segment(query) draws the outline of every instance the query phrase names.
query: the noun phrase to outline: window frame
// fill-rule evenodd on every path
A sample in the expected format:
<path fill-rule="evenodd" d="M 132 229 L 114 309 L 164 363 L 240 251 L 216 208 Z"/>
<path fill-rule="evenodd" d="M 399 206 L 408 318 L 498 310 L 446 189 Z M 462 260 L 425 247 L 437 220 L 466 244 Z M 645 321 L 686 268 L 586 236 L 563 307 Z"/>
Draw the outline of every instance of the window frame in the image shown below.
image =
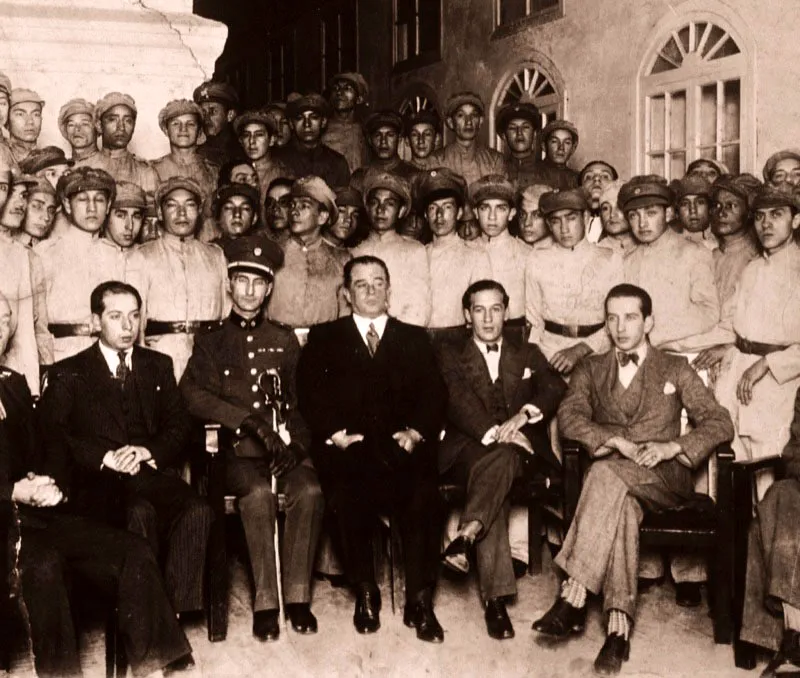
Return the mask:
<path fill-rule="evenodd" d="M 420 52 L 420 3 L 431 0 L 413 0 L 415 4 L 415 42 L 417 53 L 409 56 L 402 60 L 398 60 L 398 48 L 399 44 L 398 27 L 398 0 L 392 0 L 392 28 L 391 32 L 392 38 L 392 74 L 398 74 L 435 63 L 441 61 L 444 24 L 444 14 L 443 0 L 436 0 L 438 4 L 439 24 L 436 48 Z"/>
<path fill-rule="evenodd" d="M 533 0 L 525 0 L 526 6 L 526 15 L 509 23 L 500 23 L 502 0 L 492 0 L 493 18 L 493 29 L 492 40 L 503 38 L 520 32 L 532 27 L 548 23 L 565 17 L 565 0 L 559 0 L 556 6 L 532 12 L 531 7 Z"/>

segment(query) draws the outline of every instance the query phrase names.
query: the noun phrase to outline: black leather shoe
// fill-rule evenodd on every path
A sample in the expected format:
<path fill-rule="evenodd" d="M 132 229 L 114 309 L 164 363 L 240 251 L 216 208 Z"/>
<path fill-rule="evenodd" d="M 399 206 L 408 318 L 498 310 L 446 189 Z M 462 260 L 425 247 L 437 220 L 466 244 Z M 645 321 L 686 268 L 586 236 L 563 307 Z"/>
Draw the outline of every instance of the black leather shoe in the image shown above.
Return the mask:
<path fill-rule="evenodd" d="M 263 642 L 272 642 L 278 640 L 280 633 L 279 614 L 279 610 L 273 609 L 253 612 L 253 635 Z"/>
<path fill-rule="evenodd" d="M 380 592 L 375 586 L 367 586 L 360 589 L 357 594 L 353 619 L 356 630 L 362 634 L 366 634 L 375 633 L 380 627 L 380 618 L 379 614 L 381 606 Z"/>
<path fill-rule="evenodd" d="M 189 653 L 169 663 L 162 669 L 162 673 L 165 678 L 168 676 L 178 673 L 192 671 L 195 667 L 195 662 L 191 653 Z"/>
<path fill-rule="evenodd" d="M 527 574 L 528 569 L 528 565 L 523 561 L 512 557 L 512 566 L 515 578 L 519 579 L 523 577 Z"/>
<path fill-rule="evenodd" d="M 676 592 L 675 599 L 678 606 L 685 607 L 696 607 L 700 605 L 701 601 L 701 584 L 692 582 L 683 582 L 675 584 Z"/>
<path fill-rule="evenodd" d="M 442 628 L 435 615 L 432 605 L 429 603 L 418 601 L 414 603 L 405 605 L 403 618 L 404 624 L 408 627 L 416 629 L 416 634 L 417 638 L 423 641 L 433 643 L 442 643 L 444 639 L 444 633 Z"/>
<path fill-rule="evenodd" d="M 507 613 L 505 602 L 499 598 L 494 598 L 487 601 L 485 612 L 485 619 L 488 635 L 494 639 L 500 640 L 513 638 L 515 634 L 511 621 Z"/>
<path fill-rule="evenodd" d="M 532 628 L 540 633 L 555 637 L 562 637 L 583 632 L 586 621 L 586 606 L 578 608 L 568 603 L 565 599 L 558 597 L 553 606 L 539 619 L 533 623 Z"/>
<path fill-rule="evenodd" d="M 775 678 L 781 675 L 797 675 L 797 672 L 784 673 L 786 672 L 777 673 L 778 669 L 787 666 L 792 666 L 800 671 L 800 633 L 789 630 L 785 630 L 779 650 L 777 652 L 769 662 L 761 674 L 761 678 Z"/>
<path fill-rule="evenodd" d="M 450 569 L 456 572 L 465 573 L 469 572 L 469 554 L 473 545 L 472 541 L 461 535 L 452 540 L 442 555 L 443 564 Z"/>
<path fill-rule="evenodd" d="M 629 660 L 630 642 L 620 635 L 615 633 L 607 636 L 606 640 L 597 657 L 594 663 L 594 672 L 599 675 L 617 675 L 620 671 L 623 662 Z"/>
<path fill-rule="evenodd" d="M 286 605 L 286 613 L 295 632 L 303 634 L 313 634 L 318 631 L 317 620 L 311 611 L 308 603 L 292 603 Z"/>

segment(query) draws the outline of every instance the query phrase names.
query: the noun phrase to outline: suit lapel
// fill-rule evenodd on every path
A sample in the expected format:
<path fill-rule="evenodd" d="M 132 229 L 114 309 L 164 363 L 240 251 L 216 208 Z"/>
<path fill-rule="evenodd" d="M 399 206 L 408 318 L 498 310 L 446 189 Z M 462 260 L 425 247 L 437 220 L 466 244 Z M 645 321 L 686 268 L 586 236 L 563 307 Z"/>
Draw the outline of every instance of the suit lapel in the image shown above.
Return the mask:
<path fill-rule="evenodd" d="M 97 342 L 88 355 L 90 375 L 89 383 L 94 389 L 94 395 L 98 401 L 108 412 L 121 429 L 125 430 L 125 421 L 120 402 L 119 386 L 109 371 L 109 367 L 102 354 Z"/>
<path fill-rule="evenodd" d="M 472 385 L 476 393 L 487 409 L 491 410 L 491 398 L 489 390 L 491 382 L 490 374 L 484 358 L 474 341 L 471 338 L 467 340 L 462 353 L 462 363 L 467 383 Z"/>
<path fill-rule="evenodd" d="M 359 331 L 354 319 L 351 315 L 343 321 L 343 330 L 346 341 L 345 345 L 349 344 L 353 345 L 354 357 L 362 361 L 369 361 L 374 360 L 370 354 L 367 346 Z M 392 321 L 389 318 L 384 334 L 385 339 Z M 381 354 L 381 348 L 382 340 L 375 355 Z"/>
<path fill-rule="evenodd" d="M 148 430 L 154 430 L 154 419 L 156 403 L 156 385 L 154 379 L 155 375 L 146 353 L 135 346 L 131 357 L 132 367 L 130 378 L 133 384 Z"/>
<path fill-rule="evenodd" d="M 605 408 L 612 412 L 621 421 L 629 419 L 622 410 L 620 406 L 614 390 L 618 379 L 616 351 L 612 348 L 606 355 L 606 359 L 602 366 L 603 372 L 600 393 L 601 391 L 601 400 Z"/>
<path fill-rule="evenodd" d="M 502 344 L 499 365 L 499 373 L 501 378 L 506 406 L 510 408 L 514 400 L 514 398 L 521 381 L 524 369 L 524 352 L 517 346 L 510 341 L 504 340 Z"/>
<path fill-rule="evenodd" d="M 658 392 L 658 388 L 661 383 L 661 378 L 663 361 L 660 352 L 655 349 L 652 346 L 648 346 L 648 351 L 644 363 L 640 368 L 642 383 L 642 388 L 640 401 L 633 419 L 639 420 L 643 412 L 648 401 L 652 399 L 653 395 Z"/>

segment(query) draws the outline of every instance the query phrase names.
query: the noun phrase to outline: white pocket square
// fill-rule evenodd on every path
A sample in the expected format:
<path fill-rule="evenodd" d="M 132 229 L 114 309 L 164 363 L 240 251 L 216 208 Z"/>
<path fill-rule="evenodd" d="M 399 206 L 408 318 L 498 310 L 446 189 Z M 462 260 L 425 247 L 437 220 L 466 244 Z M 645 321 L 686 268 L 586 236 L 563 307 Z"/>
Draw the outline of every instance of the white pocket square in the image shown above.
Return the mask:
<path fill-rule="evenodd" d="M 522 377 L 523 380 L 530 379 L 532 375 L 532 372 L 530 368 L 526 367 L 525 366 Z"/>
<path fill-rule="evenodd" d="M 666 395 L 671 395 L 675 393 L 676 393 L 676 389 L 674 385 L 670 382 L 666 382 L 664 386 L 663 393 Z"/>

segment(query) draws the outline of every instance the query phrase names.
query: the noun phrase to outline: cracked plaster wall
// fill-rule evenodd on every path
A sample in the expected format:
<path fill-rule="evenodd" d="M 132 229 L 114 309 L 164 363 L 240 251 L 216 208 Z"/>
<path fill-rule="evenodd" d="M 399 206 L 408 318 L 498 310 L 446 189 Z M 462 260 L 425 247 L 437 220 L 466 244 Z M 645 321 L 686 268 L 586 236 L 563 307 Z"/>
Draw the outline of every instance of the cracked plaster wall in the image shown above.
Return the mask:
<path fill-rule="evenodd" d="M 192 0 L 0 0 L 0 70 L 11 78 L 13 85 L 35 89 L 45 100 L 40 145 L 55 144 L 70 149 L 58 130 L 57 117 L 60 108 L 69 98 L 82 97 L 94 102 L 108 91 L 122 91 L 131 94 L 137 102 L 138 120 L 130 150 L 146 158 L 156 158 L 168 152 L 168 144 L 157 123 L 158 112 L 169 99 L 191 98 L 194 87 L 213 75 L 215 62 L 227 39 L 227 26 L 192 14 Z"/>

